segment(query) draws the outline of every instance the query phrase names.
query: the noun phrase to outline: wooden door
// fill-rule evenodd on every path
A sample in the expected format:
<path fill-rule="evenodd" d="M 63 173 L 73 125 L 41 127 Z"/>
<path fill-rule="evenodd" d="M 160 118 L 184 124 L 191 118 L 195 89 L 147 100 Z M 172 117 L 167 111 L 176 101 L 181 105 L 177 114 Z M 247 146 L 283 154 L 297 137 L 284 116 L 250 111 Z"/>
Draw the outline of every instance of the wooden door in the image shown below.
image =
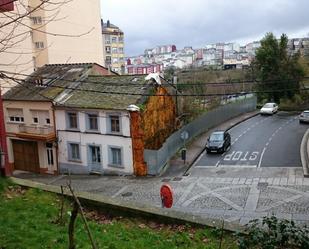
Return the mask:
<path fill-rule="evenodd" d="M 12 140 L 13 145 L 14 161 L 14 169 L 16 170 L 20 170 L 32 172 L 39 173 L 39 161 L 38 150 L 38 146 L 37 142 L 28 141 L 16 140 Z"/>

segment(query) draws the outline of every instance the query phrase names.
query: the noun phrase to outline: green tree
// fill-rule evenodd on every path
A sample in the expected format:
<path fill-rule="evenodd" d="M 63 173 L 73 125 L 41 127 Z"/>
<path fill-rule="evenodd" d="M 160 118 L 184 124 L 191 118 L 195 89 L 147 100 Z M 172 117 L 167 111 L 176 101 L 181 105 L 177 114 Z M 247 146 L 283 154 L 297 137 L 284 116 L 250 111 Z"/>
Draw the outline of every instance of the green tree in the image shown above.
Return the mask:
<path fill-rule="evenodd" d="M 261 47 L 257 49 L 255 60 L 253 64 L 257 77 L 260 82 L 257 86 L 259 100 L 265 99 L 273 101 L 279 102 L 280 98 L 292 98 L 295 94 L 299 93 L 300 84 L 300 80 L 304 75 L 304 70 L 299 62 L 300 54 L 298 53 L 290 55 L 288 52 L 288 37 L 283 33 L 278 41 L 272 33 L 267 33 L 265 37 L 261 41 Z"/>

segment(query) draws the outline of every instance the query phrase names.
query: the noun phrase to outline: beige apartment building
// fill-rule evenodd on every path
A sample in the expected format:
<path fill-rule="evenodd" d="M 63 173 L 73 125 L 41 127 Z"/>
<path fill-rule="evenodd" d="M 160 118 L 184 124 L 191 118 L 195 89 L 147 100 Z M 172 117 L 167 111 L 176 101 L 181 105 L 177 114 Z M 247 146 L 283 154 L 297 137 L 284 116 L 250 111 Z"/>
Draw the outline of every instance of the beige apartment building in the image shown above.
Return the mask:
<path fill-rule="evenodd" d="M 35 8 L 43 2 L 40 0 L 23 0 L 14 2 L 13 10 L 6 11 L 0 10 L 1 14 L 0 27 L 0 41 L 7 41 L 5 47 L 2 42 L 0 46 L 0 71 L 10 72 L 14 77 L 25 78 L 25 76 L 30 74 L 37 68 L 47 64 L 82 63 L 96 63 L 104 66 L 101 29 L 100 6 L 100 0 L 74 0 L 70 1 L 60 0 L 51 0 L 47 3 L 43 4 L 39 9 Z M 7 91 L 15 83 L 10 80 L 6 80 L 0 79 L 0 81 L 3 92 Z M 12 21 L 18 14 L 26 16 L 8 25 L 5 24 Z M 29 15 L 24 15 L 31 10 Z"/>
<path fill-rule="evenodd" d="M 109 19 L 105 24 L 102 19 L 101 23 L 102 27 L 103 47 L 103 53 L 105 62 L 105 66 L 116 72 L 120 74 L 123 74 L 125 70 L 125 66 L 124 41 L 124 34 L 122 30 L 118 27 L 111 23 L 110 23 Z"/>

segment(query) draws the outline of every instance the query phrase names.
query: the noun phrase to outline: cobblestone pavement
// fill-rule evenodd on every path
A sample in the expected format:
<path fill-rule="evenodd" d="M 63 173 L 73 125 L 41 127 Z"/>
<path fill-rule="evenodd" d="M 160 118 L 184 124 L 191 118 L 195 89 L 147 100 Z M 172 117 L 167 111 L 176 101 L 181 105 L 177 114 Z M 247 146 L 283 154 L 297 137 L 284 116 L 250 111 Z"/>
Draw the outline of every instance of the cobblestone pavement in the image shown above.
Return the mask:
<path fill-rule="evenodd" d="M 243 225 L 254 219 L 274 214 L 279 218 L 292 219 L 299 223 L 309 224 L 309 178 L 304 178 L 302 168 L 253 168 L 235 167 L 223 168 L 210 167 L 201 169 L 190 168 L 188 176 L 183 176 L 184 171 L 198 156 L 204 148 L 205 141 L 210 131 L 197 138 L 187 149 L 187 164 L 183 165 L 181 158 L 177 157 L 172 160 L 172 168 L 161 177 L 146 177 L 142 178 L 130 177 L 93 176 L 71 176 L 71 181 L 75 190 L 108 197 L 114 200 L 121 200 L 133 203 L 161 207 L 161 202 L 159 193 L 162 184 L 167 183 L 172 187 L 174 194 L 174 202 L 173 209 L 179 211 L 202 217 L 221 219 Z M 14 176 L 55 186 L 66 185 L 68 180 L 68 176 L 49 176 L 35 175 L 28 173 L 16 172 Z M 216 129 L 229 129 L 236 124 L 257 114 L 257 111 L 240 116 L 221 125 Z"/>
<path fill-rule="evenodd" d="M 163 178 L 106 177 L 94 176 L 71 176 L 72 184 L 76 191 L 88 192 L 109 197 L 113 199 L 119 199 L 127 201 L 131 203 L 146 204 L 152 206 L 161 207 L 161 202 L 159 194 L 160 188 L 163 183 L 167 183 L 172 187 L 174 194 L 174 205 L 172 209 L 209 218 L 225 219 L 225 220 L 243 225 L 254 219 L 273 214 L 280 218 L 291 219 L 299 223 L 304 223 L 309 225 L 309 178 L 303 178 L 300 173 L 301 169 L 273 169 L 273 171 L 267 170 L 267 174 L 274 177 L 263 177 L 264 171 L 260 169 L 258 170 L 252 170 L 251 175 L 248 171 L 242 172 L 238 172 L 238 177 L 214 176 L 215 172 L 209 171 L 209 177 L 201 176 L 194 176 Z M 18 178 L 24 178 L 47 184 L 58 185 L 66 185 L 68 176 L 48 177 L 26 174 L 18 174 Z"/>

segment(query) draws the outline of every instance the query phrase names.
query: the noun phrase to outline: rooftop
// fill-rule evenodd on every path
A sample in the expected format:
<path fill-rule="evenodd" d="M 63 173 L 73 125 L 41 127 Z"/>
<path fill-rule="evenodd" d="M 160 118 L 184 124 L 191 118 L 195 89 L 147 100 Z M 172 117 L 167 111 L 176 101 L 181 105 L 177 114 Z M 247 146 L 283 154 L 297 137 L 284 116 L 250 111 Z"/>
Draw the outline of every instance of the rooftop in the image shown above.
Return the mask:
<path fill-rule="evenodd" d="M 125 76 L 113 75 L 103 76 L 96 73 L 93 68 L 93 64 L 70 64 L 46 65 L 39 69 L 26 79 L 24 83 L 16 86 L 6 93 L 3 98 L 5 100 L 43 101 L 48 101 L 53 102 L 55 106 L 62 107 L 93 109 L 120 110 L 125 110 L 129 105 L 133 104 L 137 105 L 145 103 L 155 84 L 155 80 L 145 80 L 145 75 L 123 75 Z"/>

